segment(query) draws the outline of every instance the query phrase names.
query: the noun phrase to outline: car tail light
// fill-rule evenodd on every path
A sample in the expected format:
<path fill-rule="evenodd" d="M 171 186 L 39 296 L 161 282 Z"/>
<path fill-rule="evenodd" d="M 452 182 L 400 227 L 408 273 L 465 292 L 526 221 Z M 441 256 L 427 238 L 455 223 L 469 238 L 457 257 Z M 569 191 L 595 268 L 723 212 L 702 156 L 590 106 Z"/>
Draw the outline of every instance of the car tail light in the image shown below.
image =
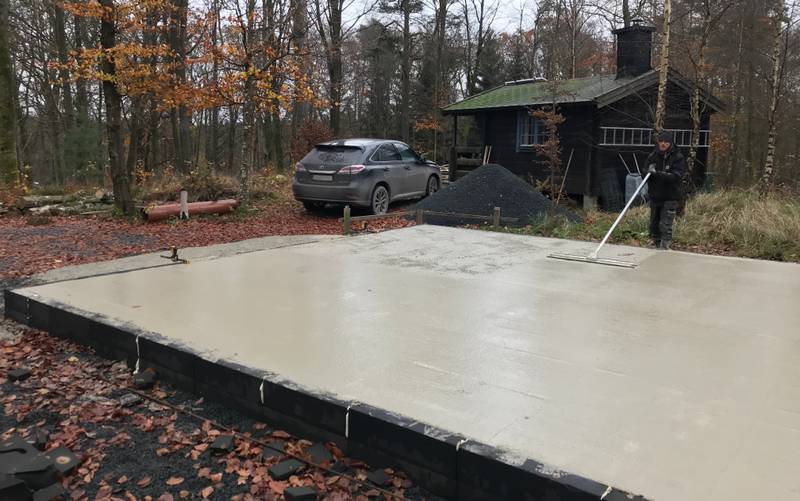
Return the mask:
<path fill-rule="evenodd" d="M 344 174 L 349 174 L 353 175 L 361 172 L 365 169 L 364 165 L 359 164 L 357 165 L 352 165 L 346 166 L 340 169 L 337 173 Z"/>
<path fill-rule="evenodd" d="M 297 162 L 295 166 L 295 171 L 298 172 L 306 172 L 306 170 L 305 166 L 301 163 Z"/>

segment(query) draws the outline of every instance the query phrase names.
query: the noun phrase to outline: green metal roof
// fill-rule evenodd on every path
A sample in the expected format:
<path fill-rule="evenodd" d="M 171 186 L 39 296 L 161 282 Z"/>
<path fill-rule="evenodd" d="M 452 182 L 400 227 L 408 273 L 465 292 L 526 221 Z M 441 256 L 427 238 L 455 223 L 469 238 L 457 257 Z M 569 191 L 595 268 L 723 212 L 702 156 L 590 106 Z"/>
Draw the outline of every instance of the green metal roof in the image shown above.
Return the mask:
<path fill-rule="evenodd" d="M 508 108 L 516 108 L 554 103 L 584 103 L 595 102 L 598 107 L 604 107 L 624 97 L 653 85 L 658 82 L 658 72 L 653 69 L 638 76 L 618 79 L 615 74 L 603 75 L 558 81 L 548 81 L 509 83 L 488 90 L 447 106 L 441 110 L 446 114 L 468 114 L 475 111 Z M 668 80 L 691 93 L 695 87 L 694 83 L 687 79 L 669 67 Z M 725 104 L 705 89 L 701 89 L 701 98 L 712 110 L 720 112 L 725 111 Z"/>
<path fill-rule="evenodd" d="M 554 101 L 561 103 L 571 103 L 590 102 L 602 95 L 621 88 L 639 78 L 623 78 L 617 79 L 615 75 L 611 74 L 557 81 L 543 81 L 523 83 L 510 83 L 496 87 L 472 96 L 443 108 L 444 113 L 454 113 L 477 110 L 527 106 L 552 103 Z"/>

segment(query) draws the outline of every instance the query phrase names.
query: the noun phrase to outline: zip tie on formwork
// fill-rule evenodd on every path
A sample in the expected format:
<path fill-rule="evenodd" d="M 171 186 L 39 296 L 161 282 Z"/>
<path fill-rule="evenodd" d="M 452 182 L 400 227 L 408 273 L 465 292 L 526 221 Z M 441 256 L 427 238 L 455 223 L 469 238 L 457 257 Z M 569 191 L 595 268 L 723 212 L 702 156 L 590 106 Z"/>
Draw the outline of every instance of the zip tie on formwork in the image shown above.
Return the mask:
<path fill-rule="evenodd" d="M 268 376 L 266 375 L 264 376 L 263 376 L 261 384 L 259 389 L 260 393 L 260 397 L 261 403 L 263 406 L 265 404 L 264 393 L 264 387 L 266 380 Z"/>
<path fill-rule="evenodd" d="M 607 488 L 601 496 L 600 499 L 601 501 L 605 499 L 613 490 L 611 486 L 607 486 Z"/>
<path fill-rule="evenodd" d="M 470 440 L 468 439 L 461 439 L 456 445 L 456 452 L 458 452 L 461 446 L 465 444 Z"/>
<path fill-rule="evenodd" d="M 357 401 L 353 401 L 348 405 L 346 409 L 345 424 L 345 438 L 349 438 L 349 419 L 350 411 L 352 407 L 359 404 L 359 402 Z"/>
<path fill-rule="evenodd" d="M 137 358 L 135 366 L 134 374 L 138 374 L 139 373 L 140 365 L 140 352 L 139 337 L 141 337 L 137 335 L 135 339 L 136 348 L 137 352 Z"/>

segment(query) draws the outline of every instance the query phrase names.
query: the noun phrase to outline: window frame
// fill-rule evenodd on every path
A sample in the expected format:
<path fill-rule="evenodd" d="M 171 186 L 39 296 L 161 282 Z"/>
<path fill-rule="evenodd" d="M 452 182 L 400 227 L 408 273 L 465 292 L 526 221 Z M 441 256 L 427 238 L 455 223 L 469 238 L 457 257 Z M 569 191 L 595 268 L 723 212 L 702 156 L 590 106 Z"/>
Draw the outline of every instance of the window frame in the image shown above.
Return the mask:
<path fill-rule="evenodd" d="M 399 152 L 393 143 L 389 142 L 380 143 L 370 157 L 370 161 L 378 163 L 397 162 L 402 161 L 402 159 Z M 395 160 L 380 160 L 376 159 L 376 156 L 384 146 L 390 148 L 398 155 L 399 159 Z"/>
<path fill-rule="evenodd" d="M 404 143 L 400 142 L 392 142 L 395 149 L 400 156 L 400 161 L 405 162 L 410 162 L 419 163 L 420 159 L 419 155 L 408 145 Z M 410 153 L 413 158 L 409 160 L 403 159 L 403 155 L 402 148 L 406 148 L 405 149 L 410 152 Z"/>
<path fill-rule="evenodd" d="M 540 146 L 546 143 L 550 134 L 546 131 L 546 127 L 543 120 L 530 116 L 529 111 L 523 111 L 518 113 L 517 118 L 516 149 L 517 152 L 524 151 L 535 151 L 537 146 Z M 533 128 L 533 133 L 525 134 L 526 124 L 528 120 Z M 525 135 L 534 139 L 534 143 L 524 143 L 523 139 Z"/>

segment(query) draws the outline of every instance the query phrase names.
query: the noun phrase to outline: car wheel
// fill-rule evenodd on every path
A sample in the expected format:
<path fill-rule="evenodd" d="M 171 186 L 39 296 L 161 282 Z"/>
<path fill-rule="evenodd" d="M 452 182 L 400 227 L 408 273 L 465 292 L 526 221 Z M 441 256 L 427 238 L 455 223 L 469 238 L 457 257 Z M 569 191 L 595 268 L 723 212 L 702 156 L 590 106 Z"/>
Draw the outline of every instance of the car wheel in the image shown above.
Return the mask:
<path fill-rule="evenodd" d="M 385 186 L 379 185 L 374 188 L 371 199 L 371 204 L 370 208 L 373 214 L 377 215 L 384 214 L 388 211 L 389 201 L 389 193 Z"/>
<path fill-rule="evenodd" d="M 437 177 L 433 175 L 429 177 L 426 190 L 426 196 L 430 196 L 439 190 L 439 181 Z"/>
<path fill-rule="evenodd" d="M 325 202 L 318 202 L 304 201 L 303 204 L 305 208 L 307 211 L 316 212 L 323 210 L 325 207 Z"/>

